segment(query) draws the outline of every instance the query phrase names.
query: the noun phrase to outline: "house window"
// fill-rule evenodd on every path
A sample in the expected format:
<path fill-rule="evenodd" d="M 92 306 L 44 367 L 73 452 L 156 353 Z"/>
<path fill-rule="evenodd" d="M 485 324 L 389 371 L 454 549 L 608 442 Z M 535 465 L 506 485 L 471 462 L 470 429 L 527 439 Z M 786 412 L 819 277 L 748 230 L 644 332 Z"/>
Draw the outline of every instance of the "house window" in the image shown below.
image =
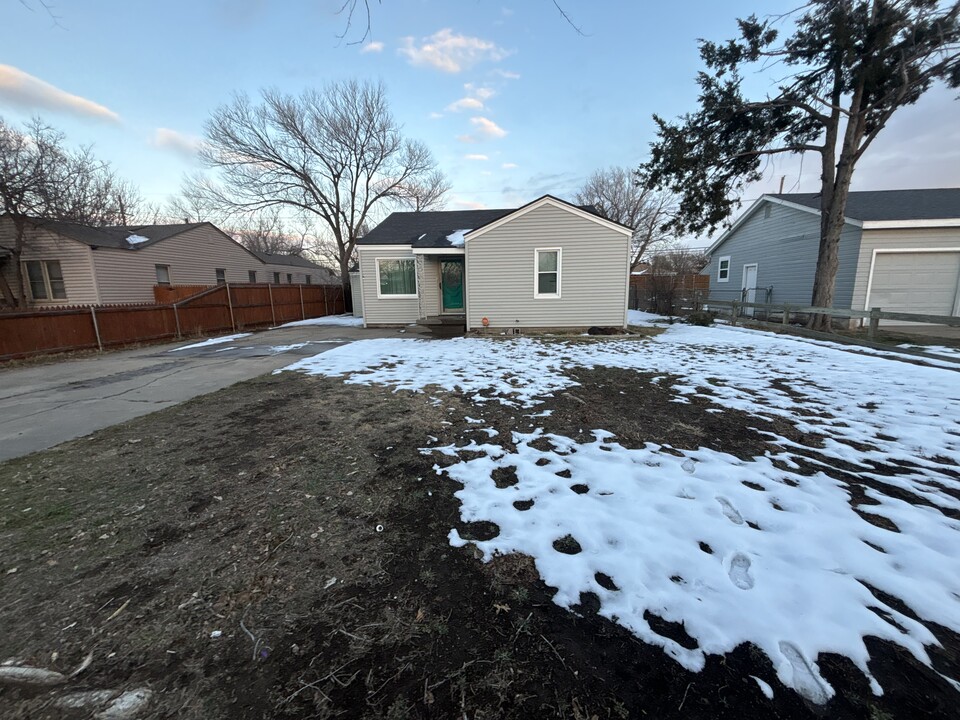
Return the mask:
<path fill-rule="evenodd" d="M 170 285 L 170 278 L 169 265 L 155 265 L 156 280 L 158 285 Z"/>
<path fill-rule="evenodd" d="M 377 258 L 376 263 L 378 297 L 411 298 L 417 298 L 417 293 L 415 262 L 414 258 L 389 258 L 383 259 Z"/>
<path fill-rule="evenodd" d="M 280 279 L 280 272 L 274 272 L 273 275 L 273 283 L 276 284 L 280 284 L 281 280 Z"/>
<path fill-rule="evenodd" d="M 293 284 L 293 276 L 290 272 L 286 274 L 287 282 L 289 284 Z"/>
<path fill-rule="evenodd" d="M 311 276 L 312 275 L 308 274 L 306 275 L 305 276 L 305 283 L 306 285 L 310 285 L 312 284 L 311 280 Z"/>
<path fill-rule="evenodd" d="M 225 284 L 226 281 L 225 276 L 225 269 L 215 268 L 216 282 L 218 284 Z"/>
<path fill-rule="evenodd" d="M 717 275 L 718 282 L 727 282 L 729 279 L 731 257 L 729 256 L 719 257 L 718 264 L 718 277 Z"/>
<path fill-rule="evenodd" d="M 60 262 L 55 260 L 42 261 L 37 260 L 24 262 L 32 299 L 37 300 L 63 299 L 67 298 Z"/>
<path fill-rule="evenodd" d="M 535 298 L 559 298 L 561 289 L 561 251 L 558 247 L 549 249 L 535 249 Z"/>
<path fill-rule="evenodd" d="M 248 282 L 251 283 L 256 283 L 257 281 L 257 273 L 255 270 L 252 270 L 248 271 Z"/>

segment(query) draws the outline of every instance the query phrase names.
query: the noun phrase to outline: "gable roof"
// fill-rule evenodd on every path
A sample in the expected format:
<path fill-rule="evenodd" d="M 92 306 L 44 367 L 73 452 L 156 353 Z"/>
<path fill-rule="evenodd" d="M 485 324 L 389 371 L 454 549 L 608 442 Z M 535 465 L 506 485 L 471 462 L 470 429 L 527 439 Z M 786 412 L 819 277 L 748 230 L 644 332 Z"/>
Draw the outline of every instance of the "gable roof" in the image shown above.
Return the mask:
<path fill-rule="evenodd" d="M 844 217 L 846 222 L 867 229 L 877 229 L 899 227 L 934 227 L 946 224 L 953 225 L 960 224 L 960 188 L 940 188 L 875 191 L 853 191 L 849 193 Z M 781 193 L 761 195 L 707 250 L 707 254 L 711 254 L 732 236 L 735 231 L 766 203 L 774 203 L 816 215 L 820 214 L 822 195 L 818 193 Z"/>
<path fill-rule="evenodd" d="M 251 250 L 251 252 L 261 260 L 264 264 L 283 265 L 310 269 L 327 270 L 327 269 L 300 256 L 293 254 L 286 254 L 276 253 L 274 254 Z"/>
<path fill-rule="evenodd" d="M 403 212 L 393 212 L 366 235 L 357 241 L 357 245 L 398 245 L 416 248 L 453 248 L 447 237 L 460 230 L 476 231 L 506 217 L 527 209 L 546 198 L 594 216 L 604 222 L 612 222 L 602 218 L 593 205 L 576 206 L 548 195 L 518 208 L 485 209 L 475 210 Z"/>
<path fill-rule="evenodd" d="M 94 247 L 104 247 L 128 250 L 136 250 L 209 223 L 200 222 L 184 224 L 113 226 L 96 227 L 64 221 L 44 219 L 29 219 L 34 226 L 46 229 L 57 234 Z M 129 237 L 138 236 L 147 240 L 137 242 L 128 242 Z"/>
<path fill-rule="evenodd" d="M 866 222 L 873 221 L 927 220 L 944 219 L 960 218 L 960 188 L 942 188 L 875 191 L 853 191 L 849 195 L 845 211 L 847 217 Z M 791 194 L 773 194 L 768 197 L 804 206 L 819 212 L 821 207 L 821 193 L 793 193 Z"/>

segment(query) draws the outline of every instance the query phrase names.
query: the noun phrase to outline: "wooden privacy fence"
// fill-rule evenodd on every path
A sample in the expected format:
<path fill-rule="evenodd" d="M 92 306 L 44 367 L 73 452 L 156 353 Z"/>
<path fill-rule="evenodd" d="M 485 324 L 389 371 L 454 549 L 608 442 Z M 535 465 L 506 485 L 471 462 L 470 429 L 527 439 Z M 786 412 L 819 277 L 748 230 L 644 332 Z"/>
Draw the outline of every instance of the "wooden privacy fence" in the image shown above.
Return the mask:
<path fill-rule="evenodd" d="M 236 286 L 225 284 L 210 288 L 171 304 L 74 307 L 18 312 L 0 313 L 0 360 L 82 349 L 99 349 L 133 343 L 147 342 L 228 331 L 238 331 L 345 312 L 342 286 L 248 284 Z"/>

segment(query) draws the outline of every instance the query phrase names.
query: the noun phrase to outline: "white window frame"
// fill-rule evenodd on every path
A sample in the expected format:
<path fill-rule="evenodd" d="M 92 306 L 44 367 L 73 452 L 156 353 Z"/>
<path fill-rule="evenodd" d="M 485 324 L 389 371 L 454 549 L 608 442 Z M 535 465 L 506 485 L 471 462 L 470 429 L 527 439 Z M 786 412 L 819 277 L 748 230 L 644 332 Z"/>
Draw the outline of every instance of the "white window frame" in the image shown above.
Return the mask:
<path fill-rule="evenodd" d="M 172 279 L 170 269 L 170 265 L 168 264 L 156 263 L 155 268 L 156 284 L 159 286 L 172 286 Z M 161 281 L 159 275 L 159 268 L 165 268 L 166 270 L 167 279 L 165 283 Z"/>
<path fill-rule="evenodd" d="M 731 256 L 722 256 L 718 258 L 717 282 L 729 282 L 731 265 Z M 726 260 L 726 277 L 722 276 L 722 272 L 724 271 L 723 264 Z"/>
<path fill-rule="evenodd" d="M 562 248 L 558 247 L 535 248 L 533 270 L 534 268 L 533 289 L 535 299 L 560 299 L 562 287 L 561 281 L 562 275 Z M 541 252 L 549 252 L 557 254 L 557 289 L 556 293 L 539 293 L 539 276 L 541 272 L 539 269 L 539 256 Z M 542 271 L 545 272 L 553 272 L 551 271 Z"/>
<path fill-rule="evenodd" d="M 376 282 L 377 299 L 417 299 L 419 296 L 419 282 L 416 269 L 416 258 L 411 256 L 396 256 L 392 257 L 386 256 L 374 258 Z M 407 294 L 403 295 L 395 294 L 381 294 L 380 269 L 380 260 L 396 261 L 401 260 L 413 262 L 414 272 L 415 290 L 414 294 Z"/>
<path fill-rule="evenodd" d="M 41 303 L 62 301 L 68 299 L 65 279 L 63 272 L 63 263 L 58 259 L 31 259 L 22 261 L 22 277 L 25 284 L 29 291 L 31 301 Z M 40 264 L 47 298 L 37 298 L 33 296 L 33 290 L 27 267 L 29 262 L 36 262 Z M 54 298 L 48 267 L 49 262 L 56 262 L 60 267 L 61 278 L 64 288 L 64 297 L 60 298 Z"/>

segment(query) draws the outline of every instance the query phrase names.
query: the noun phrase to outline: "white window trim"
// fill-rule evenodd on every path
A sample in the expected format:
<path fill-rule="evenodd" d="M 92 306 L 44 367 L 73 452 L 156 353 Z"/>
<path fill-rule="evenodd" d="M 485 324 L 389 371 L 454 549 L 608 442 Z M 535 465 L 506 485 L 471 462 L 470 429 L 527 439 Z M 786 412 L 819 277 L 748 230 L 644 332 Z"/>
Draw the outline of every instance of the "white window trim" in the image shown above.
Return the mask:
<path fill-rule="evenodd" d="M 22 278 L 27 290 L 28 288 L 31 302 L 42 303 L 51 303 L 62 302 L 68 299 L 66 288 L 66 281 L 65 276 L 62 281 L 64 285 L 64 298 L 54 298 L 52 286 L 47 266 L 47 262 L 56 262 L 60 264 L 61 276 L 63 276 L 63 263 L 58 259 L 47 259 L 33 258 L 26 260 L 21 260 L 21 266 Z M 38 299 L 33 296 L 33 291 L 27 268 L 28 262 L 36 262 L 40 263 L 47 297 Z"/>
<path fill-rule="evenodd" d="M 390 300 L 395 299 L 406 300 L 419 298 L 419 288 L 416 267 L 416 260 L 413 256 L 374 257 L 377 298 Z M 402 295 L 394 294 L 381 294 L 380 269 L 379 264 L 381 260 L 405 260 L 413 262 L 414 266 L 415 293 Z"/>
<path fill-rule="evenodd" d="M 731 265 L 731 256 L 722 256 L 718 258 L 717 282 L 729 282 Z M 721 277 L 722 265 L 725 260 L 727 264 L 726 271 L 726 277 Z"/>
<path fill-rule="evenodd" d="M 533 288 L 534 292 L 533 297 L 536 299 L 560 299 L 562 288 L 561 280 L 562 276 L 562 248 L 558 247 L 547 247 L 543 248 L 536 248 L 534 258 L 534 281 Z M 544 294 L 539 293 L 539 254 L 542 252 L 557 252 L 557 292 Z"/>

